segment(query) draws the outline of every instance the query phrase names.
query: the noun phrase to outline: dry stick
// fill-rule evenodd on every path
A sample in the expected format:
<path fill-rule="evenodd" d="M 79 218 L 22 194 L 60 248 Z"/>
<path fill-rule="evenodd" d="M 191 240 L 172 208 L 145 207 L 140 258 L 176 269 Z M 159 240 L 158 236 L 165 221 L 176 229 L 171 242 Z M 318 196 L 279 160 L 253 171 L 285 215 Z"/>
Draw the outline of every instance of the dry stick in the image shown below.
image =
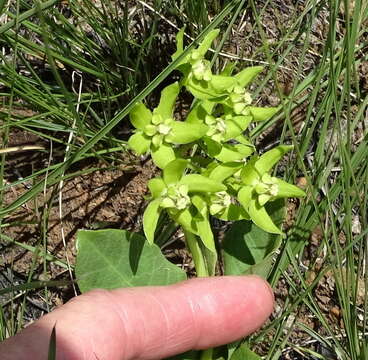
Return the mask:
<path fill-rule="evenodd" d="M 45 150 L 45 147 L 36 145 L 27 145 L 23 146 L 17 146 L 0 149 L 0 154 L 15 152 L 25 151 L 32 150 Z"/>
<path fill-rule="evenodd" d="M 62 178 L 59 184 L 59 214 L 61 234 L 66 259 L 68 267 L 68 270 L 72 285 L 75 296 L 77 296 L 77 293 L 74 281 L 69 258 L 67 251 L 67 247 L 65 238 L 65 234 L 63 224 L 62 198 L 62 191 L 64 182 Z M 80 105 L 83 80 L 82 75 L 75 71 L 73 71 L 72 76 L 72 88 L 74 92 L 78 94 L 78 98 L 77 102 L 76 111 L 78 114 Z M 70 149 L 70 145 L 74 134 L 74 130 L 76 125 L 76 116 L 73 121 L 72 127 L 68 138 L 67 145 L 65 150 L 64 163 L 67 159 L 67 156 Z M 76 73 L 80 78 L 78 93 L 74 90 L 75 77 Z M 61 175 L 61 179 L 64 175 L 64 171 Z"/>

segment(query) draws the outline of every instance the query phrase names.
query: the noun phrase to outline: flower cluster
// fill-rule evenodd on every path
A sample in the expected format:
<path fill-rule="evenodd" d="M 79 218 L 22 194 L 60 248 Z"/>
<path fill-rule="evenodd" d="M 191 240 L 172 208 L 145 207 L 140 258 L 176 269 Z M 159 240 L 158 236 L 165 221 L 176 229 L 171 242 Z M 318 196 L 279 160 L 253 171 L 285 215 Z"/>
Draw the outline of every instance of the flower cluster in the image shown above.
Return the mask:
<path fill-rule="evenodd" d="M 263 70 L 260 66 L 247 68 L 234 75 L 230 74 L 212 74 L 210 62 L 204 57 L 218 33 L 217 29 L 208 34 L 199 46 L 188 54 L 178 65 L 178 69 L 183 75 L 182 80 L 168 86 L 162 91 L 159 105 L 152 112 L 142 103 L 136 104 L 130 114 L 130 120 L 136 130 L 128 142 L 131 148 L 138 154 L 150 153 L 155 164 L 162 169 L 162 177 L 151 179 L 148 185 L 151 195 L 151 200 L 145 211 L 143 219 L 144 232 L 149 242 L 153 243 L 159 215 L 164 211 L 187 232 L 198 236 L 208 250 L 216 252 L 210 224 L 210 216 L 231 221 L 244 219 L 253 221 L 257 226 L 270 233 L 282 234 L 267 212 L 267 204 L 281 198 L 305 196 L 304 192 L 295 186 L 275 177 L 271 173 L 273 168 L 286 153 L 291 150 L 293 146 L 281 145 L 260 155 L 256 153 L 254 146 L 244 134 L 250 123 L 268 120 L 281 109 L 277 107 L 265 108 L 252 106 L 253 100 L 248 87 L 252 80 Z M 196 98 L 196 102 L 184 121 L 175 118 L 175 104 L 182 86 Z M 175 59 L 184 52 L 183 45 L 183 33 L 179 32 L 177 39 L 177 50 L 173 57 Z M 187 151 L 196 143 L 198 156 L 190 157 Z"/>

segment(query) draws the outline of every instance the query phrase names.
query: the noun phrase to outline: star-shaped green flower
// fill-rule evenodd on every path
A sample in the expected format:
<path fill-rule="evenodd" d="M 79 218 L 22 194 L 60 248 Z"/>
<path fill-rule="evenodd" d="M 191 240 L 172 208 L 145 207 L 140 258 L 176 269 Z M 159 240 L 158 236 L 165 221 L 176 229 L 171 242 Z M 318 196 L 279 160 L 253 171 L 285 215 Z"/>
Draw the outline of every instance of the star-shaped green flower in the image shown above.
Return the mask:
<path fill-rule="evenodd" d="M 268 201 L 272 201 L 280 198 L 299 197 L 305 197 L 304 191 L 294 185 L 288 183 L 283 180 L 271 176 L 269 173 L 272 168 L 281 158 L 284 154 L 293 148 L 293 146 L 281 145 L 257 157 L 253 157 L 244 167 L 241 172 L 241 178 L 242 184 L 237 196 L 238 200 L 255 224 L 267 232 L 278 234 L 282 234 L 282 231 L 275 225 L 265 209 L 265 205 Z"/>
<path fill-rule="evenodd" d="M 146 237 L 149 242 L 153 243 L 154 239 L 154 235 L 159 217 L 161 212 L 165 210 L 174 221 L 181 225 L 183 229 L 199 236 L 203 242 L 211 251 L 215 251 L 213 237 L 209 221 L 209 215 L 207 203 L 203 199 L 206 195 L 226 190 L 226 186 L 219 182 L 199 174 L 191 174 L 185 175 L 184 173 L 188 166 L 188 161 L 183 159 L 176 159 L 168 164 L 163 170 L 163 177 L 158 177 L 150 180 L 148 185 L 152 198 L 143 215 L 143 226 Z"/>
<path fill-rule="evenodd" d="M 154 162 L 158 167 L 163 168 L 171 161 L 176 158 L 172 144 L 187 144 L 195 141 L 201 138 L 207 132 L 208 128 L 205 124 L 189 124 L 185 122 L 175 121 L 173 113 L 176 99 L 180 90 L 179 84 L 177 82 L 168 86 L 162 91 L 160 101 L 158 107 L 151 112 L 144 104 L 140 103 L 136 104 L 130 113 L 130 118 L 131 122 L 136 129 L 135 134 L 131 136 L 128 142 L 129 146 L 138 154 L 144 154 L 150 151 Z"/>

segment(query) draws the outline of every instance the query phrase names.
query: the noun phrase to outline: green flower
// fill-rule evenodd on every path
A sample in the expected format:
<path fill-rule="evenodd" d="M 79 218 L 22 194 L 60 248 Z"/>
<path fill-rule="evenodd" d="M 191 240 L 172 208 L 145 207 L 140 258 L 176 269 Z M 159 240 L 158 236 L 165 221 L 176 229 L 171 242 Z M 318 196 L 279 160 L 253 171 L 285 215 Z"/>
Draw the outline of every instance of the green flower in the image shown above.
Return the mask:
<path fill-rule="evenodd" d="M 250 113 L 248 107 L 252 102 L 252 98 L 249 92 L 247 92 L 245 88 L 241 86 L 237 85 L 239 86 L 235 86 L 229 96 L 231 106 L 235 114 L 240 115 L 249 115 Z"/>
<path fill-rule="evenodd" d="M 187 231 L 200 236 L 206 246 L 212 249 L 213 240 L 209 234 L 210 224 L 209 224 L 207 204 L 203 199 L 206 195 L 226 190 L 226 187 L 222 183 L 199 174 L 193 174 L 183 175 L 188 165 L 188 161 L 183 159 L 176 159 L 168 164 L 163 170 L 163 177 L 158 177 L 150 180 L 148 185 L 152 198 L 143 215 L 143 226 L 146 237 L 149 242 L 153 244 L 154 236 L 160 214 L 164 210 L 168 213 L 171 218 L 183 227 Z"/>
<path fill-rule="evenodd" d="M 195 141 L 202 137 L 208 130 L 207 126 L 203 124 L 192 125 L 187 123 L 174 120 L 173 113 L 176 99 L 180 90 L 179 84 L 176 82 L 163 89 L 158 107 L 151 112 L 144 104 L 140 103 L 135 105 L 129 115 L 131 122 L 136 129 L 135 134 L 131 136 L 128 142 L 129 146 L 138 154 L 144 154 L 150 151 L 154 162 L 158 167 L 163 168 L 171 161 L 176 158 L 172 144 L 187 144 Z"/>
<path fill-rule="evenodd" d="M 190 75 L 188 76 L 193 76 L 196 80 L 201 81 L 201 80 L 209 82 L 212 78 L 211 65 L 209 61 L 204 59 L 199 59 L 194 62 L 192 66 Z"/>
<path fill-rule="evenodd" d="M 259 157 L 253 157 L 244 167 L 241 172 L 241 178 L 242 184 L 237 196 L 238 200 L 255 224 L 264 230 L 271 233 L 282 234 L 282 231 L 273 223 L 264 206 L 268 202 L 281 198 L 296 197 L 305 197 L 304 191 L 299 188 L 280 179 L 271 176 L 269 173 L 272 168 L 281 158 L 284 154 L 293 148 L 293 146 L 280 145 Z"/>

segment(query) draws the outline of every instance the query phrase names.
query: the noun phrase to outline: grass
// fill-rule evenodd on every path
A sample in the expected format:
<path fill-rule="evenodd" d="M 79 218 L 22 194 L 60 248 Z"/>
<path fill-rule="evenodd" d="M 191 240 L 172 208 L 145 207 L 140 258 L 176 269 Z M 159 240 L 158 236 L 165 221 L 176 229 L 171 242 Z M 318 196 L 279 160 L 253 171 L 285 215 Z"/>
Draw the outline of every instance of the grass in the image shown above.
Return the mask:
<path fill-rule="evenodd" d="M 44 294 L 59 283 L 37 281 L 36 263 L 42 261 L 42 273 L 47 277 L 49 267 L 57 262 L 72 271 L 72 266 L 48 250 L 49 211 L 62 196 L 58 189 L 60 182 L 101 169 L 101 162 L 114 168 L 126 163 L 126 136 L 123 132 L 126 116 L 135 102 L 144 99 L 154 104 L 158 91 L 173 74 L 170 56 L 174 49 L 173 39 L 177 29 L 185 25 L 188 39 L 199 39 L 212 29 L 221 25 L 223 37 L 214 52 L 214 63 L 220 70 L 232 56 L 238 59 L 237 68 L 255 64 L 266 64 L 266 69 L 253 93 L 267 104 L 271 95 L 278 96 L 285 110 L 277 117 L 252 129 L 250 134 L 254 139 L 268 132 L 280 131 L 281 139 L 295 144 L 295 153 L 280 170 L 289 179 L 304 178 L 310 195 L 295 211 L 294 224 L 276 257 L 269 281 L 276 288 L 286 289 L 278 310 L 267 326 L 250 339 L 251 344 L 262 343 L 263 356 L 270 360 L 301 354 L 307 358 L 327 359 L 327 352 L 339 359 L 367 359 L 367 298 L 365 289 L 368 284 L 367 167 L 367 90 L 362 87 L 361 66 L 368 61 L 368 6 L 366 0 L 355 0 L 355 7 L 345 12 L 351 2 L 306 0 L 303 4 L 301 13 L 296 7 L 282 7 L 282 3 L 271 1 L 252 1 L 203 2 L 184 0 L 175 5 L 156 0 L 152 6 L 140 0 L 127 8 L 127 2 L 102 1 L 101 6 L 90 0 L 56 5 L 57 1 L 35 2 L 19 1 L 0 1 L 4 21 L 0 28 L 0 57 L 1 91 L 0 124 L 3 139 L 2 148 L 7 150 L 9 138 L 15 130 L 35 134 L 45 149 L 52 148 L 50 160 L 46 150 L 40 150 L 47 162 L 23 179 L 9 180 L 9 153 L 1 152 L 0 189 L 1 243 L 24 247 L 33 254 L 33 263 L 22 286 L 11 279 L 0 293 L 8 301 L 0 309 L 0 340 L 19 331 L 28 305 L 27 295 L 36 289 L 44 288 Z M 29 245 L 7 235 L 7 230 L 14 226 L 12 214 L 26 204 L 40 204 L 46 198 L 47 204 L 34 213 L 33 220 L 41 224 L 37 244 Z M 335 282 L 329 305 L 339 310 L 338 320 L 323 309 L 317 296 L 327 277 Z M 7 193 L 20 184 L 31 184 L 30 188 L 11 202 L 5 201 Z M 295 112 L 299 108 L 304 113 L 302 126 L 295 121 Z M 320 237 L 309 254 L 311 238 L 318 233 Z M 95 165 L 74 168 L 87 162 Z M 213 15 L 210 20 L 207 15 L 208 10 Z M 300 341 L 296 334 L 304 334 Z"/>

